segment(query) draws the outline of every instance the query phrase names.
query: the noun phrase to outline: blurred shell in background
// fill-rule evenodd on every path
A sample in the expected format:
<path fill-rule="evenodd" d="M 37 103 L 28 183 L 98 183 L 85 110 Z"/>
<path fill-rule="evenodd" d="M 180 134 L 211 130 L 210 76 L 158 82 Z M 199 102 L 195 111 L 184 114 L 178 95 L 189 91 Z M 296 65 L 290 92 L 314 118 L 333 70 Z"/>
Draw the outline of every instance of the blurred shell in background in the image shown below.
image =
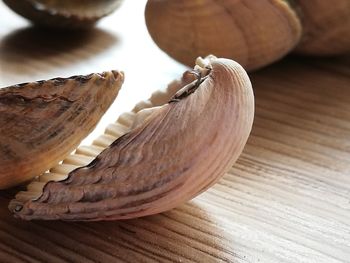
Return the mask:
<path fill-rule="evenodd" d="M 302 40 L 296 50 L 297 52 L 310 55 L 336 55 L 350 52 L 350 0 L 336 0 L 332 1 L 316 0 L 295 0 L 303 26 L 303 31 L 304 31 Z"/>
<path fill-rule="evenodd" d="M 350 52 L 350 0 L 325 1 L 321 0 L 221 0 L 199 0 L 195 1 L 177 0 L 148 0 L 145 13 L 147 26 L 150 34 L 157 45 L 170 56 L 182 63 L 190 66 L 194 58 L 210 54 L 233 59 L 237 61 L 247 70 L 255 70 L 276 61 L 296 48 L 298 53 L 317 55 L 332 55 Z"/>
<path fill-rule="evenodd" d="M 221 57 L 233 58 L 247 70 L 253 70 L 269 64 L 281 58 L 297 45 L 301 36 L 301 26 L 297 15 L 289 6 L 287 2 L 279 0 L 239 1 L 215 0 L 189 1 L 184 0 L 148 0 L 145 13 L 147 27 L 153 39 L 161 49 L 180 62 L 187 65 L 191 65 L 196 57 L 211 54 Z"/>
<path fill-rule="evenodd" d="M 82 28 L 91 26 L 101 18 L 108 15 L 120 6 L 122 0 L 47 0 L 4 0 L 5 3 L 14 11 L 20 15 L 30 20 L 35 24 L 43 26 L 67 28 Z"/>

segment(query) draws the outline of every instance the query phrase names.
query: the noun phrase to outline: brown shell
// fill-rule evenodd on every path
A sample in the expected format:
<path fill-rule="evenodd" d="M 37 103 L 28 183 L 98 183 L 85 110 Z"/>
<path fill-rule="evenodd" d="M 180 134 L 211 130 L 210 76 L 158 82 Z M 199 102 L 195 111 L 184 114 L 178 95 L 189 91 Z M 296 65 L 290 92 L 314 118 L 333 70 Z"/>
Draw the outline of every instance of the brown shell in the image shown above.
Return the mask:
<path fill-rule="evenodd" d="M 83 76 L 75 76 L 68 78 L 56 78 L 51 80 L 20 84 L 0 89 L 0 190 L 26 181 L 42 173 L 60 161 L 74 149 L 92 130 L 96 125 L 101 117 L 115 99 L 123 82 L 123 74 L 115 71 Z"/>
<path fill-rule="evenodd" d="M 36 200 L 23 201 L 14 200 L 9 207 L 16 217 L 28 220 L 34 219 L 93 220 L 105 220 L 124 219 L 149 215 L 166 211 L 194 197 L 215 183 L 233 164 L 243 149 L 251 130 L 254 112 L 254 99 L 249 79 L 243 68 L 233 61 L 224 59 L 214 59 L 211 64 L 212 68 L 208 76 L 202 79 L 201 83 L 193 82 L 177 93 L 170 102 L 157 109 L 141 124 L 115 141 L 86 166 L 73 170 L 66 180 L 46 183 L 42 195 Z M 190 73 L 187 72 L 182 80 L 175 85 L 186 84 Z"/>
<path fill-rule="evenodd" d="M 199 1 L 177 0 L 148 0 L 145 13 L 146 23 L 150 34 L 157 45 L 173 58 L 191 67 L 195 57 L 211 54 L 221 57 L 225 57 L 233 59 L 240 63 L 246 70 L 254 70 L 269 64 L 281 58 L 295 47 L 301 38 L 301 26 L 298 18 L 286 1 L 278 0 L 207 0 Z"/>
<path fill-rule="evenodd" d="M 3 0 L 13 11 L 39 25 L 53 27 L 79 28 L 92 26 L 99 19 L 111 13 L 120 6 L 122 0 Z"/>
<path fill-rule="evenodd" d="M 299 53 L 313 55 L 336 55 L 350 52 L 350 0 L 335 0 L 331 1 L 321 0 L 295 0 L 295 5 L 302 21 L 304 31 L 301 43 L 298 46 L 296 50 Z"/>

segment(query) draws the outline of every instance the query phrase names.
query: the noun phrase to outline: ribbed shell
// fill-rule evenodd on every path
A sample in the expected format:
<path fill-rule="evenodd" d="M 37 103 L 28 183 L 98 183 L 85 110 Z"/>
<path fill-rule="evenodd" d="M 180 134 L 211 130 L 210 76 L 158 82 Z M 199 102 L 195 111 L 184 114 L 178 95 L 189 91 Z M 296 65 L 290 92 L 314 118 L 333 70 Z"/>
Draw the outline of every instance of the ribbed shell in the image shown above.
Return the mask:
<path fill-rule="evenodd" d="M 74 149 L 93 129 L 114 100 L 118 93 L 123 81 L 123 75 L 116 71 L 99 74 L 92 74 L 85 76 L 75 76 L 68 78 L 60 78 L 30 83 L 25 83 L 0 89 L 0 190 L 24 182 L 45 171 L 60 161 Z"/>
<path fill-rule="evenodd" d="M 253 70 L 269 64 L 279 59 L 294 48 L 300 39 L 301 35 L 301 28 L 299 20 L 294 12 L 285 1 L 277 0 L 198 0 L 194 1 L 182 0 L 148 0 L 145 13 L 147 26 L 150 34 L 157 45 L 172 57 L 180 62 L 191 66 L 196 57 L 211 54 L 221 57 L 231 58 L 237 61 L 247 70 Z"/>
<path fill-rule="evenodd" d="M 111 13 L 120 6 L 122 0 L 3 0 L 12 10 L 35 23 L 40 25 L 52 27 L 62 27 L 71 28 L 88 27 L 94 24 L 99 19 Z"/>
<path fill-rule="evenodd" d="M 251 129 L 254 112 L 254 99 L 249 78 L 241 66 L 230 60 L 218 59 L 212 62 L 212 70 L 208 77 L 195 92 L 180 100 L 163 106 L 155 112 L 142 124 L 117 140 L 86 167 L 78 168 L 70 173 L 68 179 L 58 182 L 49 182 L 44 188 L 43 195 L 37 200 L 15 205 L 13 209 L 15 216 L 24 219 L 103 220 L 124 219 L 149 215 L 168 210 L 192 198 L 212 185 L 231 167 L 243 149 Z"/>
<path fill-rule="evenodd" d="M 319 0 L 295 0 L 302 22 L 304 31 L 302 40 L 295 51 L 300 53 L 314 55 L 336 55 L 350 52 L 350 0 L 335 0 L 331 1 Z"/>

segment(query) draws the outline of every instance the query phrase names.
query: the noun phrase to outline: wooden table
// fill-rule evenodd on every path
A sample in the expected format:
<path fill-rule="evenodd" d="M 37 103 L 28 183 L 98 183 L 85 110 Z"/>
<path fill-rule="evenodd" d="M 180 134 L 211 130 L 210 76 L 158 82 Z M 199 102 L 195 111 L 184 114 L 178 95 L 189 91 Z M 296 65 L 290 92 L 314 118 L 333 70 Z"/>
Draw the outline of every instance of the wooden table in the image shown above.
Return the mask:
<path fill-rule="evenodd" d="M 23 222 L 12 218 L 6 207 L 14 191 L 0 191 L 0 262 L 197 262 L 350 262 L 350 57 L 327 59 L 289 57 L 283 61 L 251 75 L 256 97 L 256 117 L 252 134 L 242 156 L 230 171 L 213 188 L 191 201 L 167 213 L 128 221 L 89 223 L 42 222 Z M 79 34 L 44 32 L 28 26 L 27 22 L 13 13 L 0 2 L 0 86 L 54 77 L 103 71 L 116 68 L 126 71 L 126 82 L 116 102 L 101 121 L 96 131 L 83 142 L 88 143 L 122 112 L 131 109 L 134 104 L 180 75 L 185 68 L 172 60 L 155 46 L 146 31 L 143 15 L 144 1 L 126 1 L 120 10 L 104 20 L 92 31 Z"/>

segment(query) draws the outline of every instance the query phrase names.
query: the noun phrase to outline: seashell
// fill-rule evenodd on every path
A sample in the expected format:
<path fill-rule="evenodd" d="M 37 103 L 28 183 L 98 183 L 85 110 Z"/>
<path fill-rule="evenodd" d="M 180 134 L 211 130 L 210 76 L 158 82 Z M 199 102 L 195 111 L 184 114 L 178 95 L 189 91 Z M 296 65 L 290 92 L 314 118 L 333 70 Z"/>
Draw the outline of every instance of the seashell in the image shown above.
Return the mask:
<path fill-rule="evenodd" d="M 108 15 L 120 6 L 122 0 L 42 0 L 4 0 L 5 4 L 10 7 L 13 11 L 39 25 L 51 27 L 81 28 L 92 26 L 97 21 L 103 17 Z"/>
<path fill-rule="evenodd" d="M 30 83 L 25 83 L 0 89 L 0 189 L 7 188 L 24 182 L 37 176 L 56 164 L 74 150 L 84 137 L 88 135 L 96 125 L 101 117 L 109 107 L 117 95 L 124 79 L 123 74 L 115 71 L 83 76 L 73 76 L 69 78 L 58 78 Z"/>
<path fill-rule="evenodd" d="M 99 137 L 98 141 L 109 140 L 114 136 L 116 140 L 110 140 L 110 145 L 105 148 L 95 143 L 91 146 L 79 147 L 74 154 L 29 185 L 27 191 L 20 192 L 8 207 L 17 217 L 26 220 L 39 219 L 51 220 L 55 219 L 68 220 L 103 220 L 126 219 L 150 215 L 168 210 L 190 199 L 209 188 L 231 167 L 242 151 L 251 130 L 254 112 L 254 97 L 249 79 L 243 68 L 232 60 L 210 57 L 205 60 L 199 58 L 194 71 L 186 71 L 181 80 L 172 82 L 166 90 L 155 92 L 147 102 L 137 104 L 133 111 L 122 115 L 116 122 L 107 127 L 104 137 Z"/>
<path fill-rule="evenodd" d="M 302 22 L 304 33 L 301 42 L 297 47 L 296 52 L 303 54 L 316 55 L 336 55 L 350 52 L 350 0 L 336 0 L 332 1 L 316 0 L 294 0 L 297 10 Z"/>
<path fill-rule="evenodd" d="M 236 60 L 247 70 L 255 70 L 271 63 L 281 58 L 295 47 L 301 38 L 301 27 L 300 22 L 296 14 L 286 1 L 278 0 L 206 0 L 198 1 L 176 0 L 148 0 L 145 12 L 146 23 L 149 33 L 158 46 L 173 58 L 186 65 L 191 65 L 196 57 L 211 54 Z"/>

